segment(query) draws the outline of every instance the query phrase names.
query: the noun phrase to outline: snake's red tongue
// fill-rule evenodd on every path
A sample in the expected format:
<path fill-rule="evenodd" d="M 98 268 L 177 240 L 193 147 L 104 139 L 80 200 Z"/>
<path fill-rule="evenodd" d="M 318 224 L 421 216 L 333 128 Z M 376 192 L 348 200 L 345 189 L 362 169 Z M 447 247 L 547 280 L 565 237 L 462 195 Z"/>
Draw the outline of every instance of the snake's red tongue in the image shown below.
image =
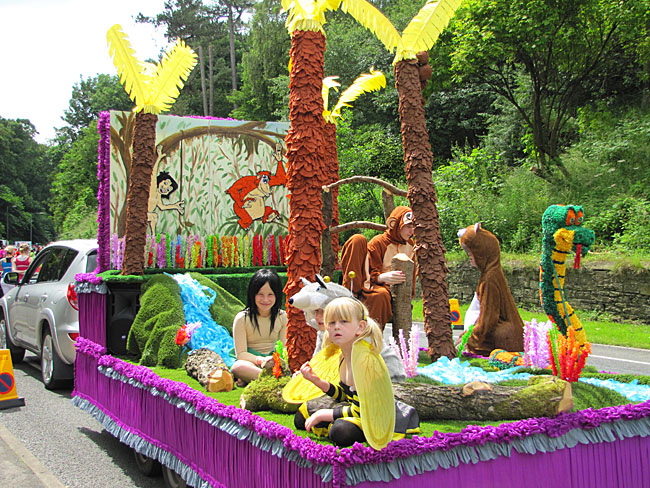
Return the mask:
<path fill-rule="evenodd" d="M 582 245 L 580 244 L 576 244 L 576 253 L 575 255 L 573 268 L 576 269 L 580 269 L 581 251 Z"/>

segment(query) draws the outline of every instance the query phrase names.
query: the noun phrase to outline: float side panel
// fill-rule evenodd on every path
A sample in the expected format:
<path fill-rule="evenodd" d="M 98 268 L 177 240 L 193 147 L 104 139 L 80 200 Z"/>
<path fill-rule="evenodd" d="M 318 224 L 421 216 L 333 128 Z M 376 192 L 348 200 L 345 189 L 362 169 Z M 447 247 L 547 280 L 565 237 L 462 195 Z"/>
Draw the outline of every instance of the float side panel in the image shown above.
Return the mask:
<path fill-rule="evenodd" d="M 306 487 L 331 487 L 332 483 L 324 483 L 310 468 L 303 468 L 284 458 L 280 458 L 226 433 L 169 402 L 160 396 L 155 396 L 145 390 L 106 376 L 98 370 L 97 360 L 84 354 L 78 354 L 76 362 L 77 380 L 74 395 L 90 402 L 111 418 L 121 429 L 132 433 L 173 455 L 196 472 L 203 479 L 216 486 L 222 485 L 233 488 L 254 486 L 264 488 L 295 486 Z"/>

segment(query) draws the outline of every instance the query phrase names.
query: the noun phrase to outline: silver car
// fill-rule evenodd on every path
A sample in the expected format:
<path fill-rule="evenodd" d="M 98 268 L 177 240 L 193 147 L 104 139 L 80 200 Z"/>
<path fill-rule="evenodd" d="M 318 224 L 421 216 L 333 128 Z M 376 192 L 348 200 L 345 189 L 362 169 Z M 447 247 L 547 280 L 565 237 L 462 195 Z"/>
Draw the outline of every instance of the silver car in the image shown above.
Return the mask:
<path fill-rule="evenodd" d="M 7 273 L 3 279 L 3 285 L 15 285 L 1 298 L 0 323 L 0 349 L 6 348 L 10 350 L 13 364 L 23 361 L 25 350 L 29 350 L 41 356 L 42 378 L 46 388 L 55 389 L 66 385 L 73 377 L 73 365 L 75 357 L 74 342 L 79 334 L 79 319 L 77 297 L 74 287 L 76 273 L 84 273 L 94 271 L 97 265 L 97 242 L 93 240 L 71 240 L 55 242 L 47 246 L 36 256 L 19 283 L 17 273 Z"/>

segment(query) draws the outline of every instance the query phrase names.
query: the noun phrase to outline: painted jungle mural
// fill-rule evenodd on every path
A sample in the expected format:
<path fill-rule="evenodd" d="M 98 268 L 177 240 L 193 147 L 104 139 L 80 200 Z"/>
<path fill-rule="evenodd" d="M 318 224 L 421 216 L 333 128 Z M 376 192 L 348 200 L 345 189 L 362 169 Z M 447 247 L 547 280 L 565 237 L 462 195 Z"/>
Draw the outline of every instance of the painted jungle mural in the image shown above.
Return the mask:
<path fill-rule="evenodd" d="M 286 162 L 284 139 L 289 127 L 287 122 L 250 122 L 234 120 L 160 115 L 157 122 L 155 164 L 151 179 L 147 212 L 147 234 L 188 235 L 287 234 L 289 207 L 285 168 Z M 131 166 L 131 137 L 135 116 L 130 112 L 111 111 L 110 116 L 111 148 L 110 217 L 111 235 L 124 236 L 126 210 L 126 196 Z"/>

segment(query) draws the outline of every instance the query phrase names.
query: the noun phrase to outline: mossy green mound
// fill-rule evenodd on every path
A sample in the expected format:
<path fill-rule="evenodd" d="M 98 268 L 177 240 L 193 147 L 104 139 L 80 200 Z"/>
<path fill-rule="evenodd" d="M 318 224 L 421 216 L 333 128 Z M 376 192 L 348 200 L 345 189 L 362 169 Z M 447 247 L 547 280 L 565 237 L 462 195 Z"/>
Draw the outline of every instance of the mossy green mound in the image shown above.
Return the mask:
<path fill-rule="evenodd" d="M 185 324 L 185 317 L 180 287 L 170 275 L 158 274 L 145 281 L 141 287 L 140 308 L 131 328 L 127 341 L 127 351 L 138 359 L 140 364 L 146 366 L 162 366 L 173 369 L 182 367 L 185 358 L 175 340 L 179 328 Z M 198 273 L 190 273 L 190 276 L 204 286 L 216 292 L 216 298 L 210 309 L 210 314 L 216 323 L 223 326 L 232 334 L 232 323 L 235 316 L 244 306 L 237 298 L 208 278 Z"/>

